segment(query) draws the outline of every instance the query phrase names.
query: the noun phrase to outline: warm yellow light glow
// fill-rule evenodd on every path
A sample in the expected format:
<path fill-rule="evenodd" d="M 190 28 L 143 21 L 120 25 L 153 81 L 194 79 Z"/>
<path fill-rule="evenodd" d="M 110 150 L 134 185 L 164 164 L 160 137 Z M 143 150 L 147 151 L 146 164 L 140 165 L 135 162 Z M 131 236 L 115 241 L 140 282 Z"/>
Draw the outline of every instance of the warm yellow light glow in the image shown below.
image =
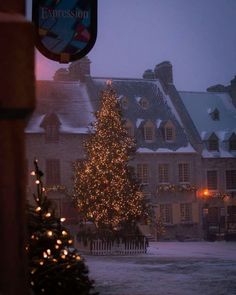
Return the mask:
<path fill-rule="evenodd" d="M 62 233 L 63 236 L 66 236 L 67 234 L 67 232 L 63 230 Z"/>
<path fill-rule="evenodd" d="M 60 219 L 61 222 L 65 222 L 66 221 L 66 217 L 65 219 L 64 217 Z"/>
<path fill-rule="evenodd" d="M 43 257 L 46 258 L 48 257 L 46 252 L 43 252 Z"/>
<path fill-rule="evenodd" d="M 48 232 L 47 230 L 47 234 L 50 238 L 53 234 L 53 232 L 49 230 Z"/>
<path fill-rule="evenodd" d="M 68 239 L 68 243 L 71 244 L 73 243 L 73 240 L 70 239 L 69 241 Z"/>
<path fill-rule="evenodd" d="M 67 250 L 63 250 L 64 255 L 68 255 L 68 251 Z"/>
<path fill-rule="evenodd" d="M 37 212 L 41 211 L 41 207 L 38 207 L 34 210 Z"/>
<path fill-rule="evenodd" d="M 59 249 L 59 245 L 55 245 L 55 248 L 58 249 Z"/>
<path fill-rule="evenodd" d="M 203 195 L 206 197 L 210 196 L 209 195 L 209 190 L 208 189 L 204 189 L 203 191 Z"/>
<path fill-rule="evenodd" d="M 49 256 L 51 255 L 51 250 L 50 249 L 46 249 L 48 250 L 46 251 Z"/>
<path fill-rule="evenodd" d="M 57 242 L 58 245 L 61 245 L 62 243 L 62 241 L 58 239 Z"/>
<path fill-rule="evenodd" d="M 41 266 L 44 265 L 44 262 L 41 260 L 39 263 Z"/>
<path fill-rule="evenodd" d="M 35 181 L 36 184 L 40 184 L 40 181 L 38 180 Z"/>
<path fill-rule="evenodd" d="M 65 255 L 61 255 L 61 258 L 64 259 L 67 257 Z"/>
<path fill-rule="evenodd" d="M 30 175 L 35 176 L 36 175 L 35 171 L 32 171 L 30 174 Z"/>
<path fill-rule="evenodd" d="M 76 260 L 79 260 L 77 261 L 81 260 L 81 257 L 80 256 L 76 256 Z"/>
<path fill-rule="evenodd" d="M 49 211 L 45 216 L 47 217 L 51 217 L 51 213 Z"/>

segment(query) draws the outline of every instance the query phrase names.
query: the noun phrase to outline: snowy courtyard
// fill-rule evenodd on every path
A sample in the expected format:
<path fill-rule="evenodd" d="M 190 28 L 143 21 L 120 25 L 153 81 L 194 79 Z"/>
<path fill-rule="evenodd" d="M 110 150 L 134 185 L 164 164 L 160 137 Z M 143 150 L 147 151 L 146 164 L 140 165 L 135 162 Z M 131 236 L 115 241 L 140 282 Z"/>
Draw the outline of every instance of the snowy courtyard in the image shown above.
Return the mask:
<path fill-rule="evenodd" d="M 90 275 L 95 281 L 96 290 L 100 292 L 100 295 L 202 295 L 231 295 L 236 294 L 236 242 L 229 242 L 222 241 L 218 242 L 154 242 L 150 244 L 146 255 L 130 256 L 86 256 L 86 261 L 90 271 Z"/>

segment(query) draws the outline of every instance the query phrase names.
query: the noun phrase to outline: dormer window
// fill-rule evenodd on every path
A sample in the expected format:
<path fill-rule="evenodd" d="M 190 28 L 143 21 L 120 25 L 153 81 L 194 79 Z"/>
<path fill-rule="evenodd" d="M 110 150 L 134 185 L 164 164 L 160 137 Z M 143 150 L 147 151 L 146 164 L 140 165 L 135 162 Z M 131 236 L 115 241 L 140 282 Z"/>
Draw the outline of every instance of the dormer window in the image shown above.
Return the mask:
<path fill-rule="evenodd" d="M 131 121 L 127 120 L 125 123 L 125 125 L 124 125 L 127 131 L 128 135 L 128 136 L 133 137 L 134 135 L 134 129 L 133 125 Z"/>
<path fill-rule="evenodd" d="M 154 126 L 152 122 L 148 121 L 144 126 L 144 137 L 145 141 L 153 141 L 155 136 L 155 131 Z"/>
<path fill-rule="evenodd" d="M 220 120 L 220 114 L 218 109 L 216 107 L 210 114 L 210 115 L 212 119 L 212 120 L 216 121 Z"/>
<path fill-rule="evenodd" d="M 61 123 L 58 117 L 55 113 L 50 113 L 52 114 L 46 114 L 40 126 L 41 127 L 45 129 L 45 141 L 49 143 L 54 143 L 58 142 L 59 138 L 59 130 Z"/>
<path fill-rule="evenodd" d="M 208 141 L 208 150 L 211 151 L 218 151 L 219 149 L 219 142 L 218 138 L 215 134 L 214 132 L 209 138 Z"/>
<path fill-rule="evenodd" d="M 234 132 L 229 139 L 229 150 L 232 151 L 236 151 L 236 135 Z"/>
<path fill-rule="evenodd" d="M 124 109 L 127 109 L 128 107 L 129 102 L 127 97 L 122 97 L 120 103 L 121 103 L 121 107 Z"/>
<path fill-rule="evenodd" d="M 139 102 L 140 106 L 144 109 L 146 109 L 144 110 L 148 109 L 149 105 L 149 101 L 145 98 L 141 98 Z"/>
<path fill-rule="evenodd" d="M 59 138 L 59 129 L 57 125 L 47 125 L 45 129 L 45 138 L 47 142 L 58 142 Z"/>
<path fill-rule="evenodd" d="M 164 127 L 164 131 L 165 141 L 167 142 L 171 142 L 175 141 L 175 136 L 176 138 L 175 131 L 175 127 L 173 123 L 169 120 L 165 125 Z"/>

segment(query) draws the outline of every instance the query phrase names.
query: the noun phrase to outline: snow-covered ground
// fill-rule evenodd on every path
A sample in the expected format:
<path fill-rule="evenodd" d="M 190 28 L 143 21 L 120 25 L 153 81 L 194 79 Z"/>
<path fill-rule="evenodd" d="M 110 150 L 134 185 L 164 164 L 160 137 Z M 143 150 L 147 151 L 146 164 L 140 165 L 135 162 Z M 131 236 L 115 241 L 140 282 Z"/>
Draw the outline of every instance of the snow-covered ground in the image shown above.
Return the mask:
<path fill-rule="evenodd" d="M 95 280 L 96 290 L 100 291 L 100 295 L 236 295 L 236 242 L 227 242 L 221 241 L 219 242 L 164 242 L 150 243 L 147 255 L 131 256 L 86 256 L 85 258 L 90 271 L 90 277 Z"/>

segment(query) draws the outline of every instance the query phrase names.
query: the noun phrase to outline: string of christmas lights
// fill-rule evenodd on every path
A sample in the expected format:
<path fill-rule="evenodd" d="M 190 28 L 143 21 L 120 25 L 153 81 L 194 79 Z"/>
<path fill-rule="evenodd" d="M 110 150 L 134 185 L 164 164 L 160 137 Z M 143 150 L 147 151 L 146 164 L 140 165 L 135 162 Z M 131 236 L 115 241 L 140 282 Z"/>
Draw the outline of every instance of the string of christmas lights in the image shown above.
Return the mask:
<path fill-rule="evenodd" d="M 143 193 L 139 190 L 139 186 L 131 174 L 128 166 L 128 162 L 135 149 L 134 140 L 128 135 L 123 123 L 121 112 L 116 93 L 109 83 L 106 89 L 101 94 L 101 102 L 100 109 L 96 114 L 96 121 L 93 126 L 94 132 L 85 144 L 85 148 L 87 153 L 87 159 L 82 163 L 75 163 L 74 167 L 75 171 L 74 184 L 74 198 L 77 204 L 78 210 L 84 221 L 91 221 L 98 227 L 108 227 L 114 229 L 120 227 L 122 223 L 129 222 L 137 220 L 140 216 L 145 215 L 145 210 Z"/>
<path fill-rule="evenodd" d="M 76 249 L 73 246 L 73 241 L 68 230 L 63 225 L 65 218 L 60 218 L 56 217 L 50 200 L 47 198 L 45 189 L 42 182 L 43 173 L 38 169 L 38 160 L 34 161 L 35 170 L 31 172 L 31 176 L 35 177 L 36 191 L 33 195 L 35 204 L 28 207 L 28 223 L 29 239 L 26 247 L 29 263 L 29 274 L 30 284 L 34 294 L 58 294 L 56 295 L 69 294 L 73 295 L 82 294 L 92 294 L 93 283 L 88 276 L 88 271 L 83 260 Z"/>
<path fill-rule="evenodd" d="M 197 189 L 196 185 L 186 184 L 177 184 L 179 185 L 173 184 L 161 184 L 157 186 L 157 192 L 174 192 L 172 193 L 179 192 L 193 192 L 197 191 Z"/>

